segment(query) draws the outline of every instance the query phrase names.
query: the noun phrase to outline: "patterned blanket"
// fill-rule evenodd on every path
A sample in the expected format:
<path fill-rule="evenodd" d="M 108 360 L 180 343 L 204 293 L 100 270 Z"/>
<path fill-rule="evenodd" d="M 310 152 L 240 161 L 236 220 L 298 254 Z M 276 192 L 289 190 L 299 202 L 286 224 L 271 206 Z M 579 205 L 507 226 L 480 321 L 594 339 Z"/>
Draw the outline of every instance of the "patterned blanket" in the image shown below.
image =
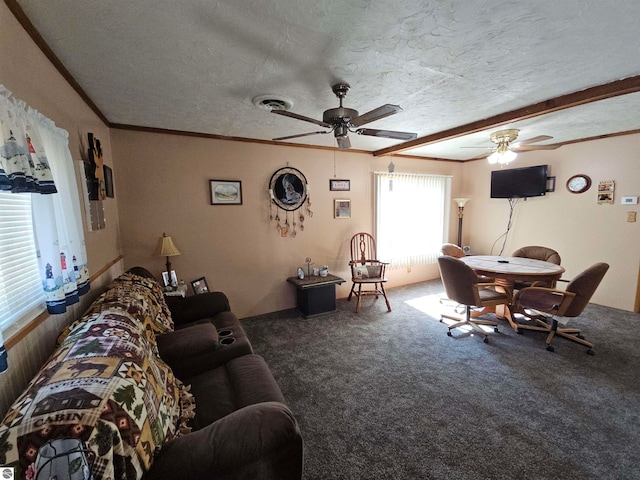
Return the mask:
<path fill-rule="evenodd" d="M 130 274 L 123 274 L 92 305 L 82 318 L 66 329 L 60 336 L 58 348 L 12 406 L 0 425 L 0 464 L 15 466 L 21 478 L 33 478 L 39 448 L 52 439 L 61 438 L 79 439 L 91 450 L 91 471 L 95 479 L 139 479 L 151 465 L 155 451 L 178 433 L 181 413 L 181 385 L 170 369 L 158 356 L 155 335 L 173 330 L 173 324 L 160 287 L 155 281 Z"/>

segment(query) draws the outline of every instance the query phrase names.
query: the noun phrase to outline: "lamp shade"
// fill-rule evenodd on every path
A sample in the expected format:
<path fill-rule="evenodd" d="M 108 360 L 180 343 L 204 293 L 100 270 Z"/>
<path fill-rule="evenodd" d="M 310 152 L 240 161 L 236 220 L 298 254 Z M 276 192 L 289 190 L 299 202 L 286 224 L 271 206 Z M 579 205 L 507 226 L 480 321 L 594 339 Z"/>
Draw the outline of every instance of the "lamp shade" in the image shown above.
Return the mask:
<path fill-rule="evenodd" d="M 159 247 L 159 251 L 158 255 L 161 256 L 167 256 L 165 257 L 180 255 L 181 253 L 177 248 L 174 243 L 171 237 L 163 234 L 163 237 L 161 237 L 161 242 Z"/>
<path fill-rule="evenodd" d="M 469 198 L 454 198 L 453 201 L 456 202 L 459 208 L 464 208 L 465 204 L 471 199 Z"/>

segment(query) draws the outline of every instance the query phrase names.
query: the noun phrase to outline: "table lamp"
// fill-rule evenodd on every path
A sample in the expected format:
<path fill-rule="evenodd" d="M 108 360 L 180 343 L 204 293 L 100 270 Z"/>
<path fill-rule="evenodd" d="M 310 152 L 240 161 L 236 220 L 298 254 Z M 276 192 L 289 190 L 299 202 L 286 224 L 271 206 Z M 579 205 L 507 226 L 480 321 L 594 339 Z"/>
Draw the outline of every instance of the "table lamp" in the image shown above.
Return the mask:
<path fill-rule="evenodd" d="M 460 248 L 462 245 L 462 233 L 463 213 L 464 207 L 466 203 L 471 199 L 467 198 L 454 198 L 453 201 L 457 203 L 458 207 L 459 224 L 458 225 L 458 239 L 457 244 Z"/>
<path fill-rule="evenodd" d="M 181 253 L 177 248 L 173 242 L 172 238 L 170 236 L 166 236 L 165 232 L 161 238 L 161 242 L 159 247 L 159 251 L 158 256 L 166 256 L 166 264 L 168 279 L 168 284 L 171 285 L 171 263 L 168 257 L 173 256 L 180 255 Z"/>

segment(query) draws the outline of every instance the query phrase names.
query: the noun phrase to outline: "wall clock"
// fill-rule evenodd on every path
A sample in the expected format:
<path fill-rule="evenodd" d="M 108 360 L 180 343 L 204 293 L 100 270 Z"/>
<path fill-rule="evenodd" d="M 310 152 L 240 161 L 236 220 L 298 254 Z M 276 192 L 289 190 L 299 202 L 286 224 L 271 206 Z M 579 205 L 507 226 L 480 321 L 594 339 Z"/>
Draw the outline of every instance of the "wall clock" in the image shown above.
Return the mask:
<path fill-rule="evenodd" d="M 566 186 L 569 192 L 578 194 L 587 191 L 591 185 L 591 181 L 590 177 L 584 174 L 578 174 L 569 178 L 566 184 Z"/>

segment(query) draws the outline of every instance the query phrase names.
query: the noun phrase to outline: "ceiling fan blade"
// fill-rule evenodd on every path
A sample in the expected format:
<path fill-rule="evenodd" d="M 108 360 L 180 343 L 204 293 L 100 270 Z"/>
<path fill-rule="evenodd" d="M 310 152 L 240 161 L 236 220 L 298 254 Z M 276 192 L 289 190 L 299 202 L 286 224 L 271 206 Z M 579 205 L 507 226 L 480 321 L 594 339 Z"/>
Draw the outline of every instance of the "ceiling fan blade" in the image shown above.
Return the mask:
<path fill-rule="evenodd" d="M 287 136 L 283 137 L 274 138 L 271 140 L 276 141 L 283 140 L 301 137 L 314 135 L 319 134 L 326 134 L 331 132 L 329 131 L 315 131 L 317 132 L 312 132 L 306 133 Z"/>
<path fill-rule="evenodd" d="M 340 136 L 336 138 L 339 149 L 347 149 L 351 148 L 351 144 L 349 139 L 348 136 Z"/>
<path fill-rule="evenodd" d="M 486 153 L 472 157 L 468 159 L 467 160 L 467 161 L 472 160 L 476 160 L 486 158 L 492 153 L 490 152 L 488 153 Z"/>
<path fill-rule="evenodd" d="M 355 127 L 357 127 L 394 114 L 402 111 L 402 108 L 398 105 L 385 104 L 377 108 L 358 116 L 351 120 L 350 124 Z"/>
<path fill-rule="evenodd" d="M 283 110 L 271 110 L 271 113 L 273 113 L 281 115 L 308 122 L 313 123 L 326 128 L 332 128 L 332 125 L 319 120 L 318 120 L 298 114 L 289 111 Z"/>
<path fill-rule="evenodd" d="M 558 148 L 561 146 L 558 144 L 553 144 L 551 145 L 527 145 L 513 146 L 509 149 L 516 152 L 534 151 L 537 150 L 553 150 Z"/>
<path fill-rule="evenodd" d="M 542 135 L 538 136 L 523 140 L 520 141 L 513 145 L 520 145 L 534 143 L 542 141 L 550 140 L 554 137 L 546 135 L 545 135 Z"/>
<path fill-rule="evenodd" d="M 417 137 L 416 133 L 385 130 L 363 128 L 356 130 L 356 134 L 388 138 L 402 140 L 409 140 L 413 139 Z"/>

